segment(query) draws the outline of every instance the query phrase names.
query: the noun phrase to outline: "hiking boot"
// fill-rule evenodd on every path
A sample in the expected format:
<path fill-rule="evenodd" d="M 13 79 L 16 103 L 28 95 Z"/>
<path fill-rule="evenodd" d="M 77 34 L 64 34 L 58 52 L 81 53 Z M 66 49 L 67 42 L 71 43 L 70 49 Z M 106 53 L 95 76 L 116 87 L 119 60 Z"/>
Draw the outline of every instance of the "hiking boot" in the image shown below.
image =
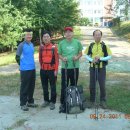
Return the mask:
<path fill-rule="evenodd" d="M 101 101 L 100 104 L 100 105 L 104 110 L 105 108 L 106 110 L 107 106 L 105 101 Z"/>
<path fill-rule="evenodd" d="M 51 102 L 50 105 L 50 110 L 54 110 L 55 108 L 55 104 Z"/>
<path fill-rule="evenodd" d="M 45 107 L 49 106 L 49 102 L 48 101 L 44 101 L 44 102 L 41 106 L 41 107 Z"/>
<path fill-rule="evenodd" d="M 29 111 L 29 109 L 26 105 L 22 105 L 24 106 L 21 106 L 21 109 L 24 111 Z"/>
<path fill-rule="evenodd" d="M 59 107 L 59 113 L 65 113 L 65 109 L 63 104 L 62 103 Z"/>
<path fill-rule="evenodd" d="M 27 103 L 27 106 L 30 107 L 34 108 L 38 107 L 38 105 L 33 103 Z"/>

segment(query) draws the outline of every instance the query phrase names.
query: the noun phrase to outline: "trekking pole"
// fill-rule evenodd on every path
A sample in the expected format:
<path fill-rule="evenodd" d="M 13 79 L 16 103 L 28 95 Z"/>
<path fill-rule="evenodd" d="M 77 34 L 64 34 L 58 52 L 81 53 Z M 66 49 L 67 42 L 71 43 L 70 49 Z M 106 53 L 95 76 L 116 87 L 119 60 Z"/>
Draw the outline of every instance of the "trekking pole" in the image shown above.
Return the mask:
<path fill-rule="evenodd" d="M 67 98 L 66 100 L 67 94 L 67 60 L 65 63 L 65 85 L 66 89 L 65 92 L 66 96 L 65 99 L 66 111 L 66 121 L 67 119 Z"/>
<path fill-rule="evenodd" d="M 97 69 L 95 66 L 95 84 L 96 94 L 95 98 L 96 96 L 95 103 L 95 120 L 98 120 L 98 82 L 97 84 L 98 76 L 98 63 L 96 63 L 97 67 Z"/>
<path fill-rule="evenodd" d="M 75 86 L 77 86 L 76 79 L 76 70 L 75 65 L 75 61 L 73 59 L 74 71 L 74 78 Z M 76 120 L 77 118 L 77 112 L 76 114 Z"/>

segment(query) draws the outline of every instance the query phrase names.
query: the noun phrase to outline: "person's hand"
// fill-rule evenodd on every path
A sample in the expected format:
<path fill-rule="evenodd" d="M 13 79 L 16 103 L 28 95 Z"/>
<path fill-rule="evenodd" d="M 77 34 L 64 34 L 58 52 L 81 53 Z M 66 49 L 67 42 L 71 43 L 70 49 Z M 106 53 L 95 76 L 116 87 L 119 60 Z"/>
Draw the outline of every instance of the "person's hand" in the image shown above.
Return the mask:
<path fill-rule="evenodd" d="M 79 57 L 75 56 L 73 58 L 74 61 L 78 60 L 78 58 Z"/>
<path fill-rule="evenodd" d="M 94 58 L 92 62 L 94 65 L 96 62 L 96 60 Z"/>
<path fill-rule="evenodd" d="M 64 58 L 63 56 L 62 61 L 67 62 L 67 58 L 65 56 Z"/>
<path fill-rule="evenodd" d="M 99 62 L 100 58 L 99 56 L 96 56 L 94 59 L 96 63 Z"/>
<path fill-rule="evenodd" d="M 54 76 L 56 77 L 58 73 L 58 71 L 54 71 Z"/>

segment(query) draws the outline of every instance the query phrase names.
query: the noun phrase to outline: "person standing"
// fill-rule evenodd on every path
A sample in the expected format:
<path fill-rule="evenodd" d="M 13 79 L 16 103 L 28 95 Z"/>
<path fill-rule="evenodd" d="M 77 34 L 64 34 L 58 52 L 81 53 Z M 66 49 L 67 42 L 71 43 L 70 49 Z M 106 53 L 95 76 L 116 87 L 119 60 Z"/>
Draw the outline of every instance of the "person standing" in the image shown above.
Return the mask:
<path fill-rule="evenodd" d="M 111 51 L 109 47 L 102 41 L 101 40 L 102 36 L 102 32 L 100 30 L 96 30 L 93 32 L 93 36 L 95 41 L 89 45 L 89 47 L 85 49 L 86 58 L 90 63 L 90 100 L 91 104 L 90 102 L 90 107 L 94 107 L 95 106 L 95 102 L 96 88 L 95 89 L 96 81 L 100 82 L 99 83 L 100 89 L 100 103 L 101 107 L 105 109 L 106 107 L 107 109 L 106 102 L 106 91 L 105 87 L 106 75 L 106 65 L 108 64 L 108 60 L 111 59 L 112 52 Z M 97 74 L 95 78 L 95 72 L 97 68 L 98 70 L 98 80 L 97 78 Z"/>
<path fill-rule="evenodd" d="M 65 75 L 65 70 L 67 67 L 67 86 L 69 85 L 74 86 L 76 82 L 77 85 L 79 73 L 79 60 L 82 55 L 82 50 L 83 48 L 79 40 L 73 38 L 73 28 L 71 27 L 66 27 L 64 28 L 65 34 L 65 39 L 60 42 L 58 48 L 59 58 L 60 58 L 62 62 L 61 73 L 61 94 L 60 103 L 61 103 L 59 112 L 63 112 L 61 111 L 64 110 L 65 106 L 64 103 L 65 105 L 65 95 L 66 83 L 65 78 L 66 80 Z M 74 76 L 76 74 L 76 81 L 75 80 Z M 74 68 L 75 70 L 75 74 L 74 73 Z"/>
<path fill-rule="evenodd" d="M 34 52 L 34 46 L 32 42 L 31 43 L 33 32 L 29 29 L 28 29 L 24 32 L 25 34 L 24 41 L 19 44 L 17 49 L 16 56 L 16 60 L 20 68 L 21 83 L 20 90 L 20 105 L 22 110 L 24 111 L 28 111 L 30 109 L 27 107 L 35 107 L 38 105 L 34 104 L 34 100 L 33 96 L 35 87 L 35 69 Z"/>
<path fill-rule="evenodd" d="M 58 50 L 55 44 L 54 46 L 51 41 L 51 35 L 49 31 L 44 31 L 43 34 L 42 38 L 43 42 L 44 43 L 40 45 L 39 52 L 39 60 L 41 69 L 40 70 L 40 74 L 43 90 L 44 100 L 44 104 L 43 102 L 42 107 L 45 107 L 49 105 L 50 106 L 50 110 L 54 110 L 55 109 L 56 97 L 56 79 L 58 71 L 58 62 L 59 64 L 58 55 Z M 49 97 L 48 82 L 49 82 L 51 91 L 51 95 L 49 100 Z"/>

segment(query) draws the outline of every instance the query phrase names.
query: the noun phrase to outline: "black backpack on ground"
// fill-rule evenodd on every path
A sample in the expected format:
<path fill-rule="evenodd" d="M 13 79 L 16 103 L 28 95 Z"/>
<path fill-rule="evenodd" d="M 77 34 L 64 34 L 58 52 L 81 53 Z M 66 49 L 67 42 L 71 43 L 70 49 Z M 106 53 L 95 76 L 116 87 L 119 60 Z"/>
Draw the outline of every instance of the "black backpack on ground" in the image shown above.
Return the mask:
<path fill-rule="evenodd" d="M 69 114 L 75 114 L 83 112 L 85 110 L 85 106 L 84 105 L 85 99 L 83 93 L 83 87 L 81 86 L 70 86 L 66 88 L 66 97 L 64 106 L 65 108 L 65 112 L 67 112 Z"/>

